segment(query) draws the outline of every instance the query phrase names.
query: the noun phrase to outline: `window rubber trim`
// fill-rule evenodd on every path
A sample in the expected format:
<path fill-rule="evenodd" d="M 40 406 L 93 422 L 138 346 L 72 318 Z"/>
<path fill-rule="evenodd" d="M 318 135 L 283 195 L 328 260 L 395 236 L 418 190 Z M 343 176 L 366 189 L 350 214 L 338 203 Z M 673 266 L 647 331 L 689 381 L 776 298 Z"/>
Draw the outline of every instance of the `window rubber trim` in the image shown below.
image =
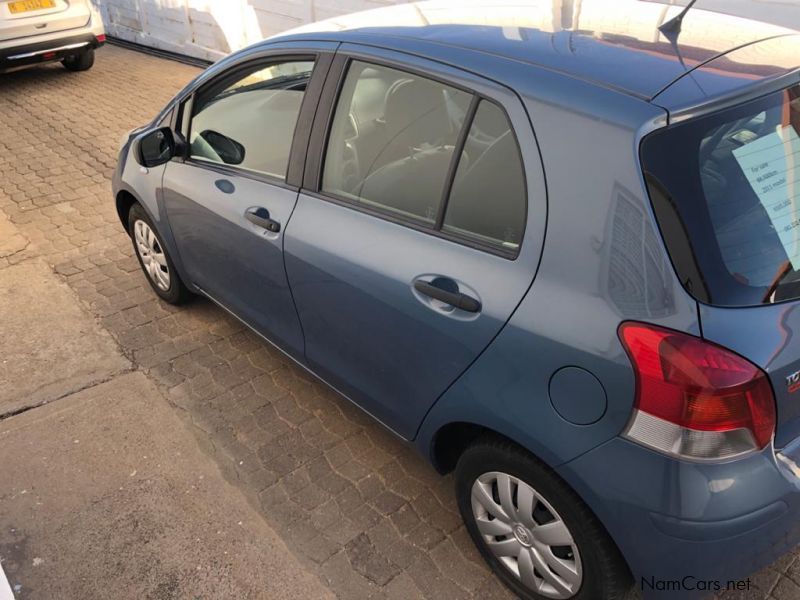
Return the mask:
<path fill-rule="evenodd" d="M 483 99 L 476 94 L 473 94 L 470 104 L 464 118 L 464 122 L 458 136 L 446 177 L 435 225 L 436 231 L 441 231 L 443 227 L 447 209 L 456 175 L 461 162 L 461 158 L 479 106 Z"/>

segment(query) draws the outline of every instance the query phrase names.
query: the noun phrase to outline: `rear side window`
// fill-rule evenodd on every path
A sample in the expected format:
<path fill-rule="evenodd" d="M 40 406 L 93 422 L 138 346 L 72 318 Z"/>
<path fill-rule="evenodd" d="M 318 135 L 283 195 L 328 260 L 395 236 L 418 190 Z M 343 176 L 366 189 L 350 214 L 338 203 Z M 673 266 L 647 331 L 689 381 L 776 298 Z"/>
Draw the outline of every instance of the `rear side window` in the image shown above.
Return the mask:
<path fill-rule="evenodd" d="M 455 177 L 446 210 L 443 230 L 470 238 L 476 241 L 505 249 L 516 250 L 520 246 L 526 215 L 526 202 L 524 170 L 516 139 L 505 114 L 497 105 L 487 101 L 481 101 L 473 120 Z"/>
<path fill-rule="evenodd" d="M 335 113 L 323 174 L 323 189 L 366 206 L 386 210 L 397 216 L 433 224 L 436 220 L 454 150 L 464 120 L 464 107 L 470 103 L 470 94 L 428 79 L 386 67 L 370 65 L 356 61 L 350 66 Z"/>
<path fill-rule="evenodd" d="M 313 61 L 288 61 L 250 70 L 207 91 L 196 101 L 190 127 L 190 156 L 195 159 L 232 166 L 282 179 L 287 171 L 295 127 L 299 114 L 303 97 L 314 66 Z"/>
<path fill-rule="evenodd" d="M 701 301 L 722 306 L 747 306 L 800 298 L 800 85 L 712 115 L 685 122 L 651 134 L 643 142 L 641 156 L 655 212 L 674 264 L 686 288 Z"/>
<path fill-rule="evenodd" d="M 446 235 L 506 253 L 516 253 L 521 243 L 526 217 L 526 197 L 523 165 L 517 141 L 505 112 L 493 102 L 476 98 L 473 94 L 424 77 L 388 67 L 353 61 L 349 67 L 335 111 L 327 146 L 322 179 L 322 191 L 355 204 L 441 231 Z"/>

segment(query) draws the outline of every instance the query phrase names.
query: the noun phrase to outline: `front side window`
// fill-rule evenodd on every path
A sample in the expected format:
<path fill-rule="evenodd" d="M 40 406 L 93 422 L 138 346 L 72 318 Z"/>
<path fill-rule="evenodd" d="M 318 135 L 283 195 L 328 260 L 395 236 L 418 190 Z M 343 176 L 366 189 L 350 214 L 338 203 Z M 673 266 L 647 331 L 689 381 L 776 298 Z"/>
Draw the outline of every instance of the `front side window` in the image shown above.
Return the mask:
<path fill-rule="evenodd" d="M 314 66 L 313 60 L 282 62 L 248 71 L 233 81 L 229 80 L 201 94 L 195 103 L 189 137 L 191 158 L 240 168 L 249 171 L 284 179 L 288 166 L 294 132 L 304 94 Z"/>
<path fill-rule="evenodd" d="M 720 306 L 744 306 L 800 298 L 800 124 L 800 86 L 795 86 L 739 106 L 655 132 L 642 143 L 642 160 L 655 210 L 669 250 L 684 285 L 700 300 Z"/>
<path fill-rule="evenodd" d="M 431 224 L 435 223 L 443 195 L 452 158 L 472 95 L 441 83 L 399 70 L 354 61 L 349 68 L 335 113 L 326 155 L 322 186 L 323 190 L 363 206 L 386 211 L 398 217 Z"/>

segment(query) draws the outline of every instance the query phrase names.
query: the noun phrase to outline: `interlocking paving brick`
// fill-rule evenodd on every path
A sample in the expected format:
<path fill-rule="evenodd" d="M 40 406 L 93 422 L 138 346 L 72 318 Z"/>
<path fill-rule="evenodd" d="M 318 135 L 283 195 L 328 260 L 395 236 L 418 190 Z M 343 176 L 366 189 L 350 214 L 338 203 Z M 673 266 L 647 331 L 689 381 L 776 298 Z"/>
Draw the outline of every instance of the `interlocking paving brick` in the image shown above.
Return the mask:
<path fill-rule="evenodd" d="M 512 598 L 483 563 L 461 523 L 453 497 L 451 477 L 441 478 L 425 461 L 353 405 L 309 375 L 222 310 L 200 298 L 180 310 L 158 301 L 145 281 L 115 212 L 110 182 L 121 134 L 150 120 L 173 94 L 199 72 L 195 68 L 108 45 L 99 52 L 94 70 L 74 75 L 55 65 L 3 75 L 0 105 L 5 130 L 0 138 L 0 209 L 27 242 L 0 256 L 0 268 L 38 256 L 67 283 L 135 365 L 164 390 L 178 413 L 193 425 L 199 445 L 216 460 L 225 476 L 244 493 L 290 547 L 340 598 Z M 751 598 L 795 598 L 800 570 L 793 554 L 788 560 L 755 576 Z"/>

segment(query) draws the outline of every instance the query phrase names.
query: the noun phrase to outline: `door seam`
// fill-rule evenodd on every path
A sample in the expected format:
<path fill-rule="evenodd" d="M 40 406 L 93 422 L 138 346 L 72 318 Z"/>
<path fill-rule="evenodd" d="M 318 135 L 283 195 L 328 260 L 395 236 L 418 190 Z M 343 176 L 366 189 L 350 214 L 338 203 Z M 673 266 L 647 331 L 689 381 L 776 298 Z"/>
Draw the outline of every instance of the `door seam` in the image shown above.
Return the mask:
<path fill-rule="evenodd" d="M 283 229 L 283 234 L 281 240 L 281 255 L 284 273 L 289 293 L 301 331 L 302 345 L 302 355 L 307 365 L 308 362 L 306 335 L 304 329 L 303 324 L 292 287 L 286 262 L 286 241 L 292 218 L 300 201 L 300 191 L 303 182 L 308 161 L 308 147 L 310 143 L 310 133 L 306 147 L 306 152 L 303 161 L 303 166 L 300 178 L 301 187 L 297 192 L 294 205 Z M 331 60 L 328 64 L 320 91 L 317 96 L 313 114 L 311 118 L 312 127 L 316 119 L 320 103 L 321 93 L 324 88 L 330 74 L 331 67 L 339 47 L 342 44 L 337 44 L 333 50 Z"/>

